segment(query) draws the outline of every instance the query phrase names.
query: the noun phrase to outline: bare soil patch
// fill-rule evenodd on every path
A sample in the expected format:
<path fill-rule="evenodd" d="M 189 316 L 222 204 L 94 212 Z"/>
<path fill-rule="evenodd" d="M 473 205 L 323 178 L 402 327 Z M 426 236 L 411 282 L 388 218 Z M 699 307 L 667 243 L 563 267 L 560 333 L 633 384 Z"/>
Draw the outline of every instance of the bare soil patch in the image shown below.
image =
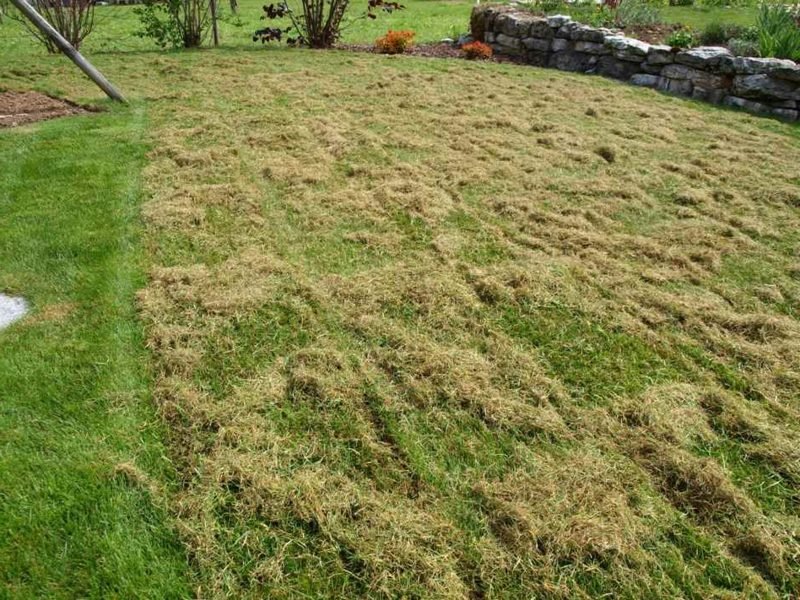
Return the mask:
<path fill-rule="evenodd" d="M 55 98 L 36 92 L 20 92 L 9 91 L 0 93 L 0 128 L 17 126 L 34 122 L 87 112 L 84 108 L 60 99 Z"/>

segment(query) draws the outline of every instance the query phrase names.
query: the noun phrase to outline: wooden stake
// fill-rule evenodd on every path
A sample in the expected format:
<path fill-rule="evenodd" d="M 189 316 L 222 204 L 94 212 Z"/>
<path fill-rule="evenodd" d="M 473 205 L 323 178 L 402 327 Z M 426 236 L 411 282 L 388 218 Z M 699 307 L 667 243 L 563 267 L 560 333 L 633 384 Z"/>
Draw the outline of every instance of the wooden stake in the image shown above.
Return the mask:
<path fill-rule="evenodd" d="M 89 62 L 45 19 L 25 0 L 11 0 L 12 4 L 36 26 L 42 33 L 51 38 L 61 51 L 66 55 L 95 83 L 112 99 L 123 103 L 127 102 L 123 95 Z"/>

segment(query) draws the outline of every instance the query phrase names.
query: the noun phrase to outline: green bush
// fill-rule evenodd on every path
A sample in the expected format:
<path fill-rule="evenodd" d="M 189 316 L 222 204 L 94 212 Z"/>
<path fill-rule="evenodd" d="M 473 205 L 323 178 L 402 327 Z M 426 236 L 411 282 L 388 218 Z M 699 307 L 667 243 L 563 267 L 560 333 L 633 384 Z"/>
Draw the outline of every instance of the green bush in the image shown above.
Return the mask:
<path fill-rule="evenodd" d="M 728 47 L 735 56 L 760 56 L 760 50 L 758 42 L 750 40 L 738 38 L 735 38 L 728 41 Z"/>
<path fill-rule="evenodd" d="M 800 62 L 800 29 L 789 9 L 783 5 L 775 4 L 769 4 L 765 2 L 760 5 L 757 17 L 757 25 L 759 37 L 758 41 L 761 57 L 787 58 Z"/>
<path fill-rule="evenodd" d="M 717 22 L 713 22 L 708 24 L 699 37 L 699 41 L 704 45 L 718 45 L 725 44 L 730 40 L 735 38 L 740 40 L 757 41 L 758 37 L 758 30 L 754 27 L 746 27 L 739 25 Z"/>
<path fill-rule="evenodd" d="M 689 29 L 680 29 L 671 33 L 667 38 L 665 42 L 668 45 L 674 48 L 687 48 L 692 46 L 694 42 L 694 35 Z"/>

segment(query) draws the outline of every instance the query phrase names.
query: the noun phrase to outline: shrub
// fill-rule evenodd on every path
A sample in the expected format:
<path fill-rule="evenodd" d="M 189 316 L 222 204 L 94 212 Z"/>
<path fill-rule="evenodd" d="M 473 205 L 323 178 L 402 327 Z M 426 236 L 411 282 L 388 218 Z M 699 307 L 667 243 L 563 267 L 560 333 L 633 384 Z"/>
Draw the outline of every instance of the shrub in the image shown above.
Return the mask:
<path fill-rule="evenodd" d="M 262 19 L 275 19 L 288 18 L 291 24 L 287 27 L 267 27 L 254 32 L 253 41 L 265 42 L 282 39 L 284 33 L 294 35 L 286 38 L 287 43 L 304 45 L 313 48 L 328 48 L 338 41 L 351 0 L 300 0 L 302 10 L 298 12 L 291 9 L 285 0 L 276 4 L 264 5 Z M 377 18 L 376 11 L 389 13 L 403 9 L 403 5 L 391 0 L 367 0 L 366 11 L 348 20 Z"/>
<path fill-rule="evenodd" d="M 759 36 L 759 46 L 761 57 L 787 58 L 800 62 L 800 29 L 791 10 L 783 5 L 764 3 L 760 5 L 757 17 L 757 25 Z"/>
<path fill-rule="evenodd" d="M 669 5 L 672 6 L 691 6 L 694 4 L 694 0 L 669 0 Z"/>
<path fill-rule="evenodd" d="M 565 6 L 563 10 L 557 11 L 569 15 L 575 20 L 588 25 L 596 27 L 614 26 L 615 22 L 615 17 L 616 9 L 611 6 L 608 1 L 602 4 L 595 4 L 594 0 L 581 0 Z"/>
<path fill-rule="evenodd" d="M 470 60 L 478 59 L 483 60 L 491 58 L 493 53 L 492 49 L 489 45 L 482 42 L 475 41 L 475 42 L 468 43 L 462 46 L 461 50 L 465 57 Z"/>
<path fill-rule="evenodd" d="M 95 0 L 49 0 L 40 2 L 30 1 L 45 20 L 47 20 L 74 48 L 79 49 L 83 41 L 94 30 Z M 50 37 L 44 34 L 25 17 L 16 11 L 7 11 L 8 17 L 20 23 L 30 35 L 44 46 L 49 53 L 56 54 L 59 50 Z M 0 8 L 0 22 L 2 22 L 2 15 L 7 9 L 4 4 Z"/>
<path fill-rule="evenodd" d="M 689 29 L 679 29 L 670 34 L 665 41 L 666 44 L 674 48 L 687 48 L 692 46 L 694 42 L 694 35 Z"/>
<path fill-rule="evenodd" d="M 548 14 L 566 11 L 566 2 L 563 0 L 537 0 L 528 4 L 529 6 L 535 10 Z"/>
<path fill-rule="evenodd" d="M 414 31 L 407 30 L 397 31 L 389 30 L 385 36 L 378 38 L 375 42 L 375 47 L 378 52 L 385 54 L 401 54 L 413 45 L 413 39 L 415 35 Z"/>
<path fill-rule="evenodd" d="M 135 8 L 134 12 L 140 19 L 141 29 L 134 33 L 139 37 L 148 37 L 154 40 L 160 47 L 187 48 L 199 47 L 208 31 L 211 19 L 210 0 L 145 0 L 143 5 Z"/>
<path fill-rule="evenodd" d="M 760 56 L 760 50 L 758 42 L 750 40 L 738 38 L 735 38 L 728 41 L 728 47 L 735 56 Z"/>
<path fill-rule="evenodd" d="M 744 27 L 739 25 L 716 22 L 709 23 L 700 35 L 700 42 L 705 45 L 717 45 L 724 44 L 733 38 L 757 40 L 757 30 L 753 27 Z"/>

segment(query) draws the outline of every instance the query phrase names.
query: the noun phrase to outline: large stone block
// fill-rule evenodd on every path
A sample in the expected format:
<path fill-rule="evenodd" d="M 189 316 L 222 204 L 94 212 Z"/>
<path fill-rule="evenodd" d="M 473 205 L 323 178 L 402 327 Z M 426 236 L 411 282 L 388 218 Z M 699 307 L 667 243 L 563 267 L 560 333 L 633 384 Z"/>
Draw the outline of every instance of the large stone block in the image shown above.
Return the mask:
<path fill-rule="evenodd" d="M 551 48 L 551 40 L 533 37 L 523 38 L 522 43 L 526 49 L 531 50 L 535 50 L 541 52 L 548 52 Z"/>
<path fill-rule="evenodd" d="M 784 100 L 800 100 L 800 86 L 790 81 L 774 78 L 766 74 L 756 74 L 752 75 L 738 75 L 733 78 L 733 91 L 736 96 L 747 98 L 762 98 Z"/>
<path fill-rule="evenodd" d="M 639 64 L 631 61 L 620 60 L 610 55 L 600 57 L 597 63 L 597 73 L 613 78 L 623 80 L 629 80 L 631 76 L 639 72 Z"/>
<path fill-rule="evenodd" d="M 640 69 L 643 73 L 659 75 L 663 67 L 662 65 L 654 65 L 647 62 L 640 63 Z"/>
<path fill-rule="evenodd" d="M 674 94 L 688 96 L 692 93 L 694 86 L 690 80 L 676 79 L 670 79 L 666 77 L 661 77 L 658 84 L 657 89 Z"/>
<path fill-rule="evenodd" d="M 726 48 L 709 46 L 710 47 L 699 47 L 679 52 L 675 56 L 675 62 L 695 68 L 709 70 L 718 69 L 723 62 L 731 58 L 732 54 Z"/>
<path fill-rule="evenodd" d="M 551 48 L 553 52 L 560 52 L 567 51 L 572 49 L 572 44 L 569 40 L 562 38 L 555 38 L 552 42 Z"/>
<path fill-rule="evenodd" d="M 797 121 L 800 117 L 800 111 L 789 109 L 777 108 L 773 108 L 771 111 L 772 114 L 782 119 L 790 121 Z"/>
<path fill-rule="evenodd" d="M 533 50 L 528 52 L 526 57 L 527 63 L 535 66 L 544 67 L 548 66 L 551 55 L 551 53 L 547 52 L 542 52 Z"/>
<path fill-rule="evenodd" d="M 670 46 L 662 45 L 651 45 L 647 54 L 647 63 L 653 65 L 664 65 L 673 63 L 674 61 L 675 54 Z"/>
<path fill-rule="evenodd" d="M 499 32 L 508 36 L 520 38 L 527 36 L 530 26 L 530 22 L 522 15 L 511 13 L 506 13 L 498 16 L 494 26 L 495 32 Z"/>
<path fill-rule="evenodd" d="M 572 20 L 570 16 L 564 15 L 555 15 L 547 17 L 547 22 L 550 27 L 556 29 L 561 27 Z"/>
<path fill-rule="evenodd" d="M 762 113 L 766 113 L 770 112 L 770 107 L 764 104 L 760 103 L 740 97 L 732 96 L 726 96 L 723 101 L 723 104 L 737 108 L 741 108 L 750 112 Z"/>
<path fill-rule="evenodd" d="M 658 87 L 660 83 L 661 77 L 655 75 L 640 73 L 632 76 L 629 81 L 632 85 L 643 87 L 647 87 L 654 88 Z"/>
<path fill-rule="evenodd" d="M 579 23 L 572 21 L 565 24 L 556 31 L 555 36 L 561 38 L 572 39 L 573 33 L 583 26 Z"/>
<path fill-rule="evenodd" d="M 722 102 L 727 93 L 727 89 L 717 88 L 706 88 L 699 85 L 695 85 L 692 91 L 692 98 L 715 104 L 718 104 Z"/>
<path fill-rule="evenodd" d="M 502 47 L 509 48 L 509 49 L 518 50 L 522 48 L 522 41 L 518 38 L 510 36 L 506 34 L 501 33 L 496 36 L 495 42 Z"/>
<path fill-rule="evenodd" d="M 597 43 L 603 43 L 605 37 L 613 35 L 611 31 L 607 29 L 600 29 L 594 28 L 584 25 L 580 25 L 571 32 L 571 39 L 575 41 L 581 41 Z"/>
<path fill-rule="evenodd" d="M 552 54 L 549 61 L 548 66 L 564 71 L 580 72 L 584 72 L 594 67 L 597 61 L 597 56 L 573 51 L 567 51 Z"/>
<path fill-rule="evenodd" d="M 554 29 L 549 26 L 547 20 L 542 18 L 537 18 L 530 23 L 529 36 L 547 39 L 551 39 L 554 37 L 555 33 Z"/>
<path fill-rule="evenodd" d="M 611 36 L 604 39 L 605 45 L 611 48 L 614 57 L 620 60 L 636 62 L 640 62 L 644 61 L 650 48 L 649 44 L 634 39 L 621 36 Z"/>
<path fill-rule="evenodd" d="M 730 76 L 716 74 L 680 64 L 670 64 L 663 67 L 661 71 L 661 75 L 670 79 L 679 80 L 688 80 L 695 84 L 707 89 L 716 88 L 725 88 L 730 87 Z"/>
<path fill-rule="evenodd" d="M 791 70 L 796 69 L 800 70 L 794 62 L 789 60 L 769 58 L 745 57 L 732 57 L 722 63 L 722 72 L 748 75 L 753 74 L 767 74 L 783 68 Z"/>
<path fill-rule="evenodd" d="M 792 65 L 785 65 L 776 68 L 770 73 L 772 77 L 794 82 L 800 85 L 800 64 L 796 64 Z"/>
<path fill-rule="evenodd" d="M 602 43 L 578 40 L 574 42 L 574 47 L 575 51 L 598 55 L 605 55 L 610 53 L 611 49 L 607 47 Z"/>

